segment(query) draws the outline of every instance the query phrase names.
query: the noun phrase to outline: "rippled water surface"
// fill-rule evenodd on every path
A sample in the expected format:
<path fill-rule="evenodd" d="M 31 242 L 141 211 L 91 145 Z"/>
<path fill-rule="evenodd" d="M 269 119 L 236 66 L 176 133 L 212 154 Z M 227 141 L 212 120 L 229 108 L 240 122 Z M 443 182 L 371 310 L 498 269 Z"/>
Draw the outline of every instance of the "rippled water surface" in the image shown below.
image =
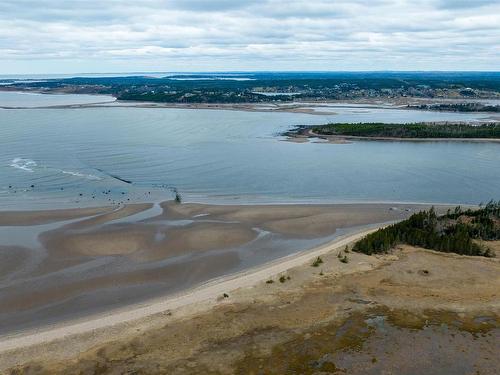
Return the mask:
<path fill-rule="evenodd" d="M 335 114 L 330 115 L 152 108 L 105 108 L 0 110 L 0 208 L 5 209 L 98 204 L 115 201 L 159 200 L 172 197 L 172 188 L 177 188 L 185 199 L 209 202 L 230 201 L 234 202 L 391 201 L 474 203 L 500 197 L 500 144 L 455 142 L 355 142 L 350 144 L 298 143 L 285 142 L 278 134 L 296 124 L 317 124 L 332 121 L 373 121 L 404 122 L 478 119 L 487 115 L 370 108 L 334 108 Z M 12 93 L 0 93 L 3 100 Z"/>

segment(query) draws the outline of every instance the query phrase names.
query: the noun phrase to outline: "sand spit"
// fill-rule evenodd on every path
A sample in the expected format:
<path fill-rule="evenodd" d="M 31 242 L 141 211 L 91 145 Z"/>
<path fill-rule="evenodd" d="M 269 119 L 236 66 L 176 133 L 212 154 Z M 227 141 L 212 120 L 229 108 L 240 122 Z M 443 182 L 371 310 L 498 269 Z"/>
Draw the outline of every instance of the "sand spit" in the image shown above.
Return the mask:
<path fill-rule="evenodd" d="M 1 211 L 0 218 L 0 226 L 21 226 L 47 224 L 55 222 L 87 217 L 96 215 L 100 215 L 114 211 L 115 207 L 94 207 L 90 208 L 66 209 L 35 211 Z"/>

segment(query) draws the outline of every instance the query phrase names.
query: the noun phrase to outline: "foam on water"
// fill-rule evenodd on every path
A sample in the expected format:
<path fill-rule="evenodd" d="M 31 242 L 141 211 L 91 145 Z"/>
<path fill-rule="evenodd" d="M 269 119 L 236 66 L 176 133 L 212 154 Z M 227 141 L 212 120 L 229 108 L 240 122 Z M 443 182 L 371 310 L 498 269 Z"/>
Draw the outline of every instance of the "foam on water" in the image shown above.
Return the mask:
<path fill-rule="evenodd" d="M 15 157 L 11 162 L 10 166 L 21 170 L 26 171 L 31 173 L 34 172 L 34 167 L 37 167 L 48 170 L 52 170 L 66 175 L 71 175 L 69 176 L 84 178 L 90 180 L 101 181 L 102 178 L 93 174 L 88 174 L 76 171 L 68 170 L 53 168 L 49 166 L 40 166 L 38 163 L 31 159 L 19 157 Z"/>
<path fill-rule="evenodd" d="M 103 179 L 95 175 L 90 174 L 86 174 L 78 172 L 71 171 L 61 170 L 61 173 L 77 177 L 80 177 L 85 178 L 91 180 L 101 180 Z"/>
<path fill-rule="evenodd" d="M 29 172 L 33 172 L 33 167 L 35 167 L 38 165 L 34 160 L 23 158 L 18 157 L 13 159 L 10 165 L 11 166 L 15 168 Z"/>

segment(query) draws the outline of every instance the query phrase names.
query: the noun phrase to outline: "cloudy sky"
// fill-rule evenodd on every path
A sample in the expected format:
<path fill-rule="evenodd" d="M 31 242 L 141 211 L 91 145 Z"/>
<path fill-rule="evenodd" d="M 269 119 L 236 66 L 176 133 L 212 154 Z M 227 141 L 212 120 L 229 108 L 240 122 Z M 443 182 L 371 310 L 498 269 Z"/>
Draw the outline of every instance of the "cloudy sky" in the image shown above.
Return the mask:
<path fill-rule="evenodd" d="M 159 71 L 329 70 L 500 70 L 500 0 L 226 0 L 0 0 L 0 74 Z"/>

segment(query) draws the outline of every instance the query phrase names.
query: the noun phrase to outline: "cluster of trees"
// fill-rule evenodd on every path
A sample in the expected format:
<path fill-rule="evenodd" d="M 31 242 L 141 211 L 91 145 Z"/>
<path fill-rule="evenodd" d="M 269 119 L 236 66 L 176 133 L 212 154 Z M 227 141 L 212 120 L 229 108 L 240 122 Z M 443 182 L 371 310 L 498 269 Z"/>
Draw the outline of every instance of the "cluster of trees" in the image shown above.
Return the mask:
<path fill-rule="evenodd" d="M 193 91 L 187 90 L 161 91 L 147 91 L 143 92 L 139 91 L 125 91 L 118 95 L 117 99 L 121 100 L 142 101 L 169 103 L 228 103 L 255 103 L 281 101 L 290 101 L 298 96 L 281 95 L 269 96 L 260 95 L 249 91 L 241 90 L 233 90 L 235 91 L 221 89 L 211 90 L 198 89 Z"/>
<path fill-rule="evenodd" d="M 480 103 L 441 103 L 439 104 L 425 104 L 412 106 L 408 104 L 408 108 L 420 109 L 425 110 L 447 111 L 458 112 L 500 112 L 500 105 L 487 105 Z"/>
<path fill-rule="evenodd" d="M 316 134 L 325 135 L 337 135 L 352 136 L 375 137 L 404 138 L 500 138 L 500 123 L 484 124 L 480 125 L 458 124 L 449 123 L 447 124 L 423 123 L 390 124 L 384 123 L 358 123 L 354 124 L 346 123 L 334 123 L 325 125 L 312 127 L 312 129 Z"/>
<path fill-rule="evenodd" d="M 477 210 L 463 210 L 459 207 L 442 216 L 437 216 L 434 208 L 414 214 L 408 219 L 381 229 L 363 238 L 354 245 L 353 250 L 370 255 L 372 254 L 385 253 L 398 244 L 406 244 L 444 252 L 451 252 L 466 255 L 473 255 L 490 257 L 495 255 L 485 246 L 474 240 L 500 240 L 500 202 L 491 202 Z"/>

